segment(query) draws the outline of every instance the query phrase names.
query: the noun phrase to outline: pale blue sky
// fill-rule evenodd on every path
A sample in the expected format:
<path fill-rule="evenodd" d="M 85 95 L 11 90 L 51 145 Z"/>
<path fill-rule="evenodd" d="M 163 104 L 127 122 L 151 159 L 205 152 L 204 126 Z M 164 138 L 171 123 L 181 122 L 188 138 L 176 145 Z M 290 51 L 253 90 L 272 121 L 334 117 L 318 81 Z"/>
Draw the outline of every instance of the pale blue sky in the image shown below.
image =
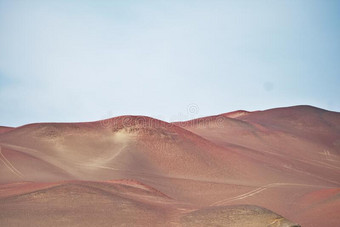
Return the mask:
<path fill-rule="evenodd" d="M 17 126 L 31 122 L 90 121 L 126 114 L 148 115 L 168 121 L 181 120 L 231 111 L 239 109 L 254 110 L 302 104 L 306 104 L 340 112 L 340 66 L 340 0 L 251 0 L 159 1 L 148 1 L 60 0 L 56 1 L 14 0 L 0 0 L 0 125 Z M 195 108 L 194 114 L 187 111 L 192 104 Z"/>

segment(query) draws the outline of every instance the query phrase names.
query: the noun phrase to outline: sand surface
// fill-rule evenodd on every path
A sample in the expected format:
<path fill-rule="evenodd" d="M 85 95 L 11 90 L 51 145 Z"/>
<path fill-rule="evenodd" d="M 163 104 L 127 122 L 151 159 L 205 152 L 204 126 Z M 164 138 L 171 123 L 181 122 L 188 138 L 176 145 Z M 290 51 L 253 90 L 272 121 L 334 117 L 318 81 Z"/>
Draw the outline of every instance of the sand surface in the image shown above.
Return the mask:
<path fill-rule="evenodd" d="M 340 113 L 328 111 L 309 106 L 296 106 L 252 112 L 239 111 L 182 122 L 169 123 L 144 116 L 123 116 L 95 122 L 77 123 L 37 123 L 14 128 L 0 127 L 0 226 L 300 226 L 340 226 L 340 117 Z"/>

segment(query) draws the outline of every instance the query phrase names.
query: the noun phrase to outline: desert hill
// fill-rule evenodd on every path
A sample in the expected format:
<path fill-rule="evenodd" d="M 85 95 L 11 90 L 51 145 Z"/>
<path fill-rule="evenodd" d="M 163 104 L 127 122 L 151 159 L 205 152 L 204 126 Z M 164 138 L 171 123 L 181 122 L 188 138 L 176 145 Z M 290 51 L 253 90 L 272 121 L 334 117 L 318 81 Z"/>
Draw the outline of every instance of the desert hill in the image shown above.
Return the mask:
<path fill-rule="evenodd" d="M 59 220 L 57 225 L 72 226 L 90 226 L 107 223 L 145 226 L 147 225 L 190 226 L 220 225 L 225 226 L 296 226 L 295 222 L 309 227 L 317 223 L 329 226 L 340 224 L 335 214 L 340 210 L 339 198 L 340 178 L 340 113 L 328 111 L 309 106 L 295 106 L 254 112 L 238 111 L 181 122 L 170 123 L 143 116 L 122 116 L 94 122 L 76 123 L 36 123 L 14 128 L 0 127 L 0 205 L 3 212 L 0 216 L 0 224 L 15 226 L 32 217 L 28 225 L 34 226 Z M 89 217 L 80 221 L 81 214 Z M 42 218 L 40 213 L 45 213 L 48 218 Z"/>

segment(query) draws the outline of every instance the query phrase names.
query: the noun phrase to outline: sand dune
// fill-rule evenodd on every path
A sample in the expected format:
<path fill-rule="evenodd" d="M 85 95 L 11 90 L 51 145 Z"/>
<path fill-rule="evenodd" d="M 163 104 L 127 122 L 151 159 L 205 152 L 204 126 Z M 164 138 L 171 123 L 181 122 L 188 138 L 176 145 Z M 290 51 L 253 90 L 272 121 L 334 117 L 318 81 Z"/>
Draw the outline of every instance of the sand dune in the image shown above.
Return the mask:
<path fill-rule="evenodd" d="M 247 114 L 233 118 L 228 117 L 229 113 L 225 114 L 193 120 L 188 122 L 178 122 L 174 123 L 207 139 L 221 146 L 245 153 L 250 156 L 272 164 L 281 169 L 290 172 L 312 176 L 314 178 L 323 179 L 339 185 L 340 166 L 339 147 L 340 142 L 339 113 L 331 112 L 307 106 L 297 106 L 297 107 L 274 109 L 266 111 L 247 112 Z"/>
<path fill-rule="evenodd" d="M 12 127 L 0 126 L 0 134 L 6 132 L 11 131 L 13 128 Z"/>
<path fill-rule="evenodd" d="M 223 182 L 238 181 L 243 180 L 249 184 L 268 183 L 270 177 L 281 177 L 286 174 L 272 172 L 273 167 L 268 167 L 259 160 L 255 160 L 244 155 L 218 145 L 178 126 L 147 117 L 133 116 L 124 116 L 103 121 L 88 123 L 64 124 L 51 123 L 27 125 L 15 129 L 0 136 L 1 149 L 7 152 L 5 157 L 10 166 L 16 166 L 17 171 L 12 171 L 12 175 L 18 172 L 25 172 L 25 179 L 37 181 L 68 179 L 89 180 L 104 180 L 129 177 L 133 175 L 153 175 L 178 178 L 186 178 L 198 180 L 213 180 Z M 47 179 L 36 172 L 31 173 L 29 169 L 25 169 L 25 165 L 19 164 L 20 158 L 13 155 L 26 155 L 36 160 L 33 170 L 44 169 L 46 164 L 55 167 L 42 172 L 46 174 L 53 170 L 49 179 Z M 267 174 L 268 178 L 264 178 L 258 173 Z M 55 168 L 62 170 L 59 175 Z M 8 165 L 2 166 L 9 171 Z M 19 179 L 14 177 L 13 182 Z M 284 177 L 289 180 L 289 175 Z M 26 162 L 30 165 L 33 162 Z"/>
<path fill-rule="evenodd" d="M 296 222 L 308 227 L 316 223 L 323 226 L 335 226 L 340 224 L 336 215 L 340 209 L 338 191 L 340 187 L 340 114 L 308 106 L 297 106 L 256 112 L 239 111 L 182 122 L 169 123 L 148 117 L 140 116 L 123 116 L 95 122 L 77 123 L 37 123 L 14 128 L 0 128 L 0 205 L 2 212 L 0 216 L 0 224 L 7 226 L 16 226 L 24 223 L 28 226 L 46 225 L 87 226 L 137 225 L 194 226 L 218 225 L 227 226 L 297 226 Z"/>
<path fill-rule="evenodd" d="M 44 184 L 34 188 L 30 187 L 32 183 L 23 183 L 10 187 L 10 191 L 17 190 L 18 195 L 8 195 L 0 199 L 0 207 L 3 212 L 0 215 L 0 222 L 6 226 L 37 226 L 41 225 L 58 226 L 117 226 L 122 224 L 132 226 L 203 226 L 210 225 L 245 226 L 263 226 L 263 224 L 273 225 L 282 224 L 286 226 L 297 226 L 297 225 L 282 217 L 266 209 L 254 206 L 231 206 L 215 207 L 202 209 L 177 202 L 157 190 L 136 181 L 120 180 L 121 181 L 97 182 L 88 182 L 80 181 L 62 182 L 51 184 Z M 29 203 L 29 210 L 27 207 Z"/>

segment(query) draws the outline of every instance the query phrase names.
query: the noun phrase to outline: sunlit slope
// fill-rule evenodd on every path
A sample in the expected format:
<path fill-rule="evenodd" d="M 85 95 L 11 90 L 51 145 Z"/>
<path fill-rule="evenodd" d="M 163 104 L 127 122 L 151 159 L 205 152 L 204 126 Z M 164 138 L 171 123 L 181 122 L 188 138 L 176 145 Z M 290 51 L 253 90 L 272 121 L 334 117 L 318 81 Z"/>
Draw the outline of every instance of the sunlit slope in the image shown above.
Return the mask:
<path fill-rule="evenodd" d="M 263 164 L 260 160 L 256 160 L 222 147 L 180 127 L 148 117 L 134 116 L 123 116 L 98 122 L 82 123 L 45 123 L 26 125 L 0 135 L 0 144 L 2 152 L 2 167 L 1 181 L 6 182 L 22 180 L 35 180 L 50 181 L 63 179 L 102 180 L 141 176 L 158 176 L 193 179 L 198 180 L 213 180 L 221 182 L 243 182 L 251 183 L 270 182 L 270 179 L 282 175 L 272 167 Z M 286 178 L 291 177 L 281 174 Z"/>

